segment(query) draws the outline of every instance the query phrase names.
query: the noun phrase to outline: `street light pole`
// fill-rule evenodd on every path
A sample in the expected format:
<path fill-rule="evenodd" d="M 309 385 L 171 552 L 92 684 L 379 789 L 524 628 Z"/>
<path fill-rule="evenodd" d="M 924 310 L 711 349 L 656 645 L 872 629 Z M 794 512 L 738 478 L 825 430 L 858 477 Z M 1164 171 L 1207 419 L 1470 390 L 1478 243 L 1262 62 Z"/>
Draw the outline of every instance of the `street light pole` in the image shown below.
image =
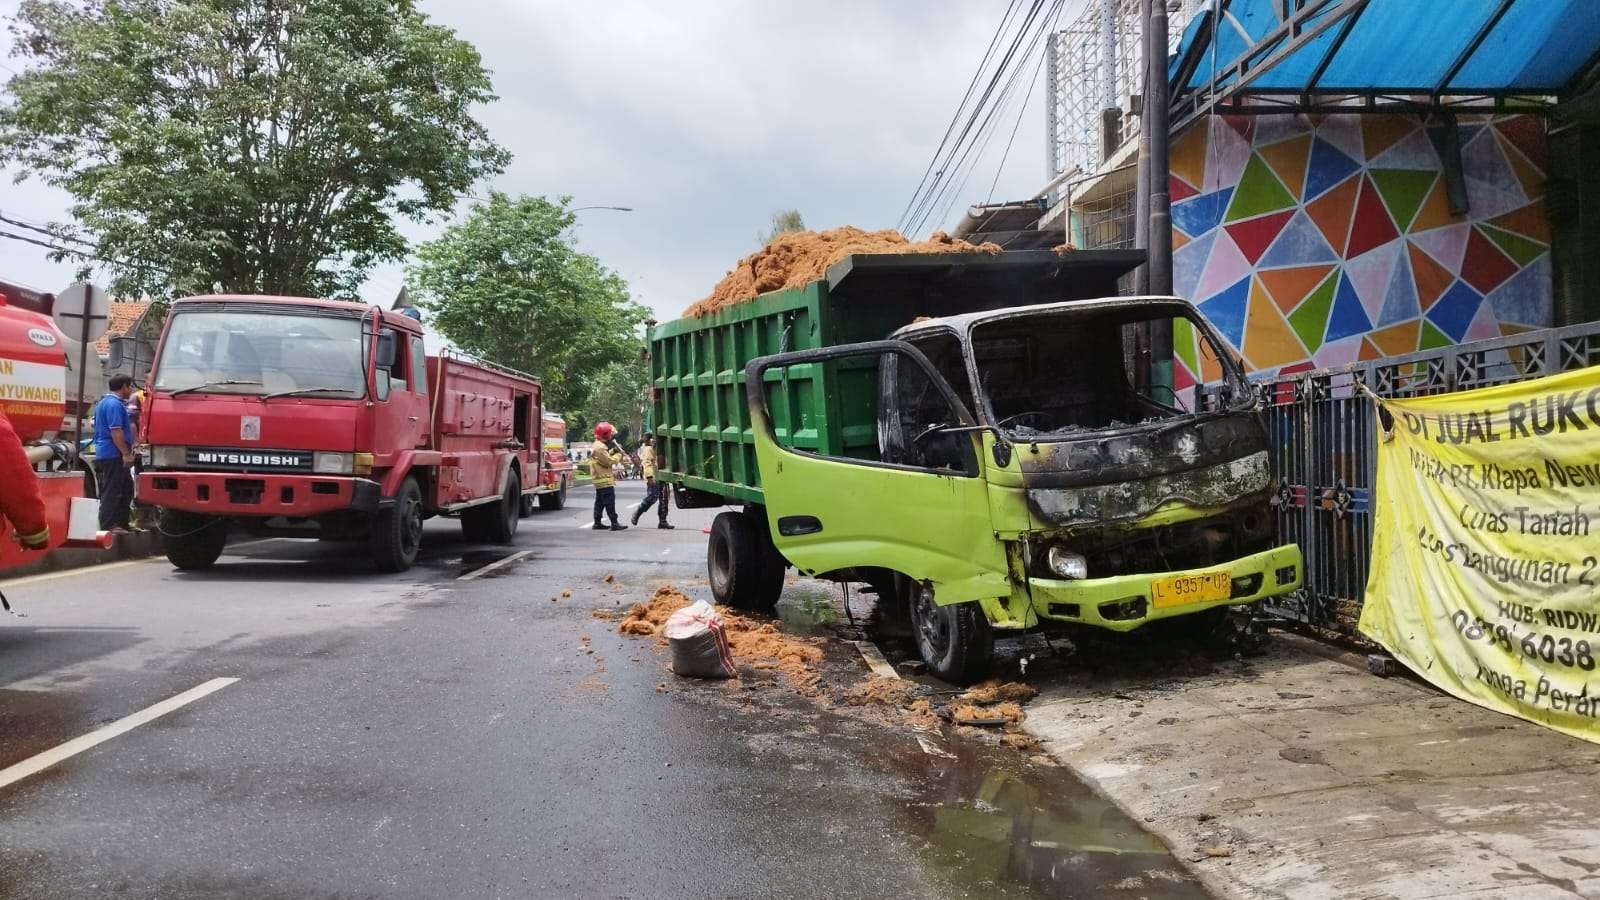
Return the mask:
<path fill-rule="evenodd" d="M 632 212 L 633 208 L 629 207 L 619 206 L 593 205 L 570 209 L 569 211 L 574 213 L 580 211 L 598 209 L 625 212 Z"/>
<path fill-rule="evenodd" d="M 1148 203 L 1146 245 L 1147 254 L 1145 288 L 1152 295 L 1169 295 L 1173 292 L 1171 220 L 1169 177 L 1169 152 L 1168 30 L 1167 0 L 1145 0 L 1145 79 L 1143 149 L 1147 150 L 1145 187 Z M 1171 389 L 1173 382 L 1173 333 L 1170 319 L 1150 323 L 1150 378 L 1153 385 Z"/>

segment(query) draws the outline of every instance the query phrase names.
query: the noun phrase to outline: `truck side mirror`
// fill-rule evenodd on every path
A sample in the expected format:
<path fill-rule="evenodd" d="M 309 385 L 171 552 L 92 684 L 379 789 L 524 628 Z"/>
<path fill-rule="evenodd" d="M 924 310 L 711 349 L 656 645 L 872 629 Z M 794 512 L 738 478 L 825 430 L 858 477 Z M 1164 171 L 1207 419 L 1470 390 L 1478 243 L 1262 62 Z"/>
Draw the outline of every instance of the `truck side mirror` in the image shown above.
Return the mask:
<path fill-rule="evenodd" d="M 397 358 L 398 344 L 396 334 L 390 330 L 379 333 L 375 354 L 375 363 L 377 369 L 388 369 L 393 366 Z"/>

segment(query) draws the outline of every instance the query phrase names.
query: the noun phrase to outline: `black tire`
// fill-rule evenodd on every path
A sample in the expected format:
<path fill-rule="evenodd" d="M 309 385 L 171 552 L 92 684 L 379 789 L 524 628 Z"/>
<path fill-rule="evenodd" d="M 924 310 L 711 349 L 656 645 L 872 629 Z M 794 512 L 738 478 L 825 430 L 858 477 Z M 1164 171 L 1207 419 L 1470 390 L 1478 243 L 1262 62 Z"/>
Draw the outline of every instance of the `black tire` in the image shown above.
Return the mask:
<path fill-rule="evenodd" d="M 723 512 L 714 519 L 708 544 L 708 575 L 715 602 L 740 609 L 766 612 L 773 608 L 783 591 L 784 561 L 753 514 L 740 512 Z"/>
<path fill-rule="evenodd" d="M 568 481 L 564 476 L 557 491 L 538 495 L 538 504 L 540 509 L 548 511 L 557 511 L 563 509 L 566 504 L 568 485 Z"/>
<path fill-rule="evenodd" d="M 485 537 L 489 542 L 503 545 L 512 543 L 520 521 L 520 508 L 521 488 L 520 475 L 513 469 L 506 474 L 506 489 L 499 504 L 488 504 L 468 511 L 473 512 L 481 510 L 484 517 L 483 529 Z"/>
<path fill-rule="evenodd" d="M 933 675 L 952 684 L 963 686 L 975 683 L 988 675 L 993 658 L 993 637 L 989 621 L 978 602 L 966 602 L 940 606 L 934 603 L 931 589 L 913 584 L 910 612 L 914 634 L 921 657 Z"/>
<path fill-rule="evenodd" d="M 408 476 L 401 485 L 395 496 L 393 505 L 378 511 L 373 520 L 370 538 L 371 553 L 379 571 L 387 573 L 405 572 L 413 564 L 419 550 L 422 531 L 423 511 L 421 492 L 414 478 Z"/>
<path fill-rule="evenodd" d="M 518 509 L 519 518 L 527 518 L 532 516 L 536 505 L 534 495 L 524 494 L 519 498 Z"/>
<path fill-rule="evenodd" d="M 224 548 L 227 535 L 226 522 L 217 518 L 172 510 L 161 510 L 159 518 L 165 554 L 174 567 L 183 571 L 205 570 L 215 564 Z"/>

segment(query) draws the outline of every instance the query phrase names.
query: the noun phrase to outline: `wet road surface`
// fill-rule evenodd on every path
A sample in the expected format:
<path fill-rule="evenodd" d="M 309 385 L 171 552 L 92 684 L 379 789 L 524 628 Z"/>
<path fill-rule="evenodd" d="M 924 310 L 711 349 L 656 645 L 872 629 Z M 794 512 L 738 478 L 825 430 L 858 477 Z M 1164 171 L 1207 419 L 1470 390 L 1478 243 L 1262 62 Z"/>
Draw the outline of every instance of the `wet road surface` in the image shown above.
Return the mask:
<path fill-rule="evenodd" d="M 1014 751 L 948 738 L 925 750 L 914 734 L 833 712 L 780 689 L 675 680 L 651 641 L 622 637 L 592 610 L 624 608 L 666 581 L 705 597 L 702 528 L 712 512 L 673 511 L 678 531 L 589 532 L 586 492 L 576 492 L 568 509 L 525 518 L 513 549 L 462 543 L 455 522 L 431 521 L 419 566 L 401 577 L 374 574 L 360 546 L 295 541 L 237 542 L 213 571 L 179 574 L 161 559 L 22 581 L 5 588 L 25 618 L 0 617 L 0 770 L 219 677 L 239 681 L 0 789 L 0 897 L 397 896 L 815 897 L 1200 896 L 1199 889 L 1158 842 L 1059 769 L 1034 764 Z M 458 578 L 521 550 L 526 557 L 469 581 Z M 621 487 L 618 506 L 636 502 L 642 491 L 636 482 Z"/>

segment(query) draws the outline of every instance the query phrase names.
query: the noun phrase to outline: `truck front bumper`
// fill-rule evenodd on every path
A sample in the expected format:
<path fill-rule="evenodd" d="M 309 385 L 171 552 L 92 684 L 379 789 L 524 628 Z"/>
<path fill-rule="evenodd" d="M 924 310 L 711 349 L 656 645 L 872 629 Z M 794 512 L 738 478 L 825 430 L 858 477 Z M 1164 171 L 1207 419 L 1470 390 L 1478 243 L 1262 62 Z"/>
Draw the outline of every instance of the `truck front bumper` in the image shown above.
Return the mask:
<path fill-rule="evenodd" d="M 1038 619 L 1088 624 L 1124 633 L 1151 621 L 1190 614 L 1213 607 L 1246 604 L 1299 589 L 1302 577 L 1302 555 L 1298 545 L 1288 544 L 1201 569 L 1081 580 L 1029 579 L 1032 609 Z M 1174 605 L 1156 606 L 1152 584 L 1168 578 L 1226 571 L 1231 579 L 1231 592 L 1227 598 Z"/>
<path fill-rule="evenodd" d="M 141 501 L 160 507 L 216 516 L 264 518 L 278 516 L 307 518 L 343 510 L 372 512 L 378 509 L 382 498 L 380 485 L 371 479 L 343 476 L 174 471 L 145 471 L 138 476 L 138 496 Z"/>

